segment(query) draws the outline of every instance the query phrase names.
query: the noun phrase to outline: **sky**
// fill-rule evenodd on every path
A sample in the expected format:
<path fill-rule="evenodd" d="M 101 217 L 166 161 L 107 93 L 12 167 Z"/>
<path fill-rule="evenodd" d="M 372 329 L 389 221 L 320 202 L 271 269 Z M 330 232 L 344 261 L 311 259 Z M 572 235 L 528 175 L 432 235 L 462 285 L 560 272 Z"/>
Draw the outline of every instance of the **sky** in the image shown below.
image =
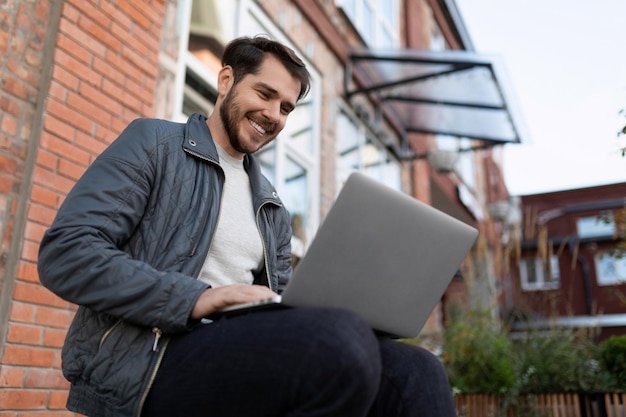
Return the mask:
<path fill-rule="evenodd" d="M 522 144 L 505 144 L 503 164 L 505 182 L 511 195 L 524 195 L 626 182 L 626 157 L 621 156 L 620 148 L 626 145 L 626 134 L 618 137 L 617 133 L 626 123 L 626 115 L 618 113 L 626 107 L 626 30 L 623 22 L 626 17 L 626 0 L 455 0 L 476 52 L 486 55 L 497 55 L 503 63 L 515 102 L 520 112 L 527 134 Z"/>

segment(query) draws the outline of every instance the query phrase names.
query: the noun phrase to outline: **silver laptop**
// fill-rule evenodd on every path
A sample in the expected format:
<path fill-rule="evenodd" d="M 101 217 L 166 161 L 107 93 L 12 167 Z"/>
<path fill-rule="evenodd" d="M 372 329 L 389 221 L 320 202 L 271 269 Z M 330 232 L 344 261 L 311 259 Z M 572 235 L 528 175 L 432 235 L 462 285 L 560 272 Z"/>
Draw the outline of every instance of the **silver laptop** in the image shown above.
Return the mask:
<path fill-rule="evenodd" d="M 244 309 L 271 308 L 272 303 L 279 302 L 286 306 L 339 307 L 354 311 L 366 319 L 374 330 L 396 337 L 414 337 L 419 333 L 478 236 L 476 229 L 414 198 L 386 186 L 360 173 L 353 173 L 345 183 L 329 213 L 319 229 L 280 298 L 269 303 L 262 302 Z M 246 312 L 236 305 L 221 314 Z"/>

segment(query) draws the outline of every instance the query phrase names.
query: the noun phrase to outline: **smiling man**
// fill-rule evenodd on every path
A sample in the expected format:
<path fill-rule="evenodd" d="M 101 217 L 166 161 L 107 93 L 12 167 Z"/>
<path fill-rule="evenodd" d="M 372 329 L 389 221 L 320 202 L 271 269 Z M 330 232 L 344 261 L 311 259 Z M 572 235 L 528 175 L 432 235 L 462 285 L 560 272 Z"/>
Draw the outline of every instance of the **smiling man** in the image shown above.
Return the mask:
<path fill-rule="evenodd" d="M 38 263 L 41 282 L 61 297 L 79 306 L 63 349 L 63 372 L 71 384 L 67 408 L 91 417 L 217 416 L 222 417 L 324 416 L 359 417 L 372 416 L 455 416 L 454 406 L 444 370 L 437 358 L 425 350 L 378 337 L 360 317 L 341 309 L 292 308 L 220 319 L 209 323 L 200 319 L 233 304 L 258 300 L 282 292 L 292 272 L 290 216 L 252 154 L 275 139 L 285 125 L 288 115 L 309 89 L 310 76 L 304 64 L 290 49 L 275 41 L 260 37 L 235 39 L 225 49 L 218 78 L 218 99 L 210 118 L 195 113 L 185 124 L 151 119 L 137 119 L 94 161 L 66 198 L 41 244 Z"/>

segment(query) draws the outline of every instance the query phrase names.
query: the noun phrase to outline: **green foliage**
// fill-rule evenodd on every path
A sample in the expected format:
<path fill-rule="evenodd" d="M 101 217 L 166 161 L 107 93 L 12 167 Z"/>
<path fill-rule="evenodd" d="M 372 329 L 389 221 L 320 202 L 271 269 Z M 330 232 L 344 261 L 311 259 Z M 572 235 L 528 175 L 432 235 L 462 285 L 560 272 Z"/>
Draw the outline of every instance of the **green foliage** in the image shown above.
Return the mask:
<path fill-rule="evenodd" d="M 548 329 L 544 331 L 533 330 L 513 335 L 498 325 L 498 321 L 485 312 L 466 312 L 458 312 L 446 327 L 443 337 L 443 352 L 442 357 L 451 385 L 456 392 L 467 393 L 497 394 L 502 396 L 505 405 L 514 405 L 518 399 L 527 394 L 541 393 L 626 391 L 626 336 L 614 337 L 599 345 L 595 343 L 583 333 L 568 329 Z"/>
<path fill-rule="evenodd" d="M 490 320 L 486 314 L 474 312 L 452 322 L 444 334 L 444 354 L 443 359 L 452 385 L 455 389 L 468 393 L 481 393 L 500 394 L 512 388 L 516 378 L 510 354 L 511 350 L 510 342 L 505 334 Z"/>
<path fill-rule="evenodd" d="M 626 336 L 613 336 L 600 344 L 598 351 L 598 359 L 602 373 L 605 379 L 609 389 L 619 391 L 626 391 Z"/>
<path fill-rule="evenodd" d="M 513 355 L 515 359 L 515 367 L 518 377 L 515 387 L 518 394 L 535 393 L 570 392 L 596 391 L 599 387 L 595 377 L 598 363 L 594 359 L 596 347 L 590 340 L 566 329 L 554 329 L 546 332 L 531 331 L 516 341 L 513 347 Z"/>

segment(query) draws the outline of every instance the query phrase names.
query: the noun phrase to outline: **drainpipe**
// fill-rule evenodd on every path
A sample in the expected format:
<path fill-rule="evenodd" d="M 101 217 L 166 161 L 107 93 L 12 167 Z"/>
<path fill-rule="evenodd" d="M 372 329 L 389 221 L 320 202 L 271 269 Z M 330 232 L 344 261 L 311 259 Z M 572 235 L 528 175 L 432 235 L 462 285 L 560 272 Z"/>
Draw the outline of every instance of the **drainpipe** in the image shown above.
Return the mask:
<path fill-rule="evenodd" d="M 571 238 L 568 242 L 568 248 L 573 257 L 576 252 L 576 260 L 581 266 L 583 274 L 583 287 L 585 298 L 586 311 L 587 315 L 593 315 L 593 299 L 592 286 L 590 274 L 590 266 L 588 261 L 581 255 L 579 251 L 575 251 L 574 242 Z"/>

